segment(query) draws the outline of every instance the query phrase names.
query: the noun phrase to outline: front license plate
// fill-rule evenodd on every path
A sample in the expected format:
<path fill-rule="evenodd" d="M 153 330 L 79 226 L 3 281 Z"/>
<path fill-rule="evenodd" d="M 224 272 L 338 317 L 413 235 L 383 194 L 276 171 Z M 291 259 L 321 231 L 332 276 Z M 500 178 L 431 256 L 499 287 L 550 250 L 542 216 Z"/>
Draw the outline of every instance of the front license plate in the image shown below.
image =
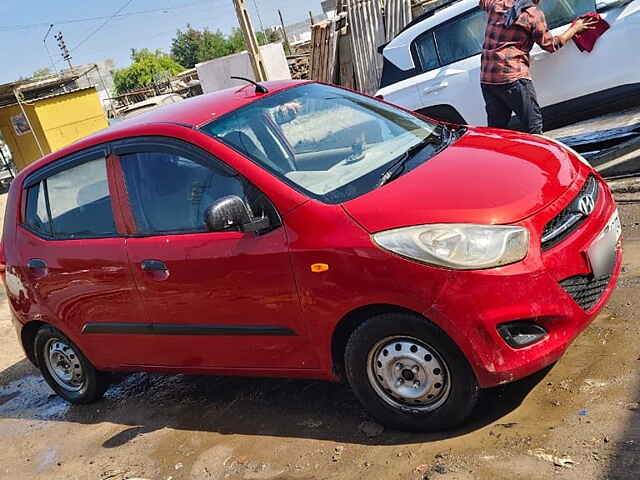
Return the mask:
<path fill-rule="evenodd" d="M 605 227 L 588 249 L 588 256 L 594 277 L 598 279 L 604 278 L 612 274 L 616 263 L 616 250 L 617 244 L 622 232 L 618 211 L 616 210 Z"/>

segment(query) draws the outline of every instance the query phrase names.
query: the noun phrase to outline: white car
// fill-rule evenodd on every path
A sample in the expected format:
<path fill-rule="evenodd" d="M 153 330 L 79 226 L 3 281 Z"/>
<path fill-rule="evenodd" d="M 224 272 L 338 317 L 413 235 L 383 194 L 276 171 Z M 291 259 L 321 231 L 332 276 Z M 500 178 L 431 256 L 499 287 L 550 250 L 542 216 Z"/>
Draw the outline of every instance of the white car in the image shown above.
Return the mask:
<path fill-rule="evenodd" d="M 486 13 L 479 8 L 478 0 L 461 0 L 414 20 L 394 39 L 381 49 L 384 59 L 383 77 L 378 95 L 390 102 L 435 118 L 456 123 L 486 125 L 487 119 L 480 84 L 480 61 L 486 23 Z M 640 0 L 606 0 L 598 3 L 594 0 L 542 0 L 541 7 L 545 12 L 549 26 L 555 35 L 562 33 L 577 16 L 597 10 L 612 27 L 600 37 L 591 53 L 580 52 L 572 40 L 554 55 L 544 51 L 536 44 L 531 52 L 531 72 L 545 119 L 545 128 L 555 127 L 586 118 L 603 109 L 640 103 Z"/>

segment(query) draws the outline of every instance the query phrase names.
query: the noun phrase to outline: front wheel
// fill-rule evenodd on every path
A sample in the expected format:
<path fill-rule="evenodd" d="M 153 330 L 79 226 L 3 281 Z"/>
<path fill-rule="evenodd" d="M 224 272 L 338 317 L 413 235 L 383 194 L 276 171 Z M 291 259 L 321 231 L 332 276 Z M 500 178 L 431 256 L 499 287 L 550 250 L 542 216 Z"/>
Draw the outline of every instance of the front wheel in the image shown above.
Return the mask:
<path fill-rule="evenodd" d="M 35 339 L 35 355 L 43 377 L 54 391 L 64 399 L 75 404 L 84 404 L 93 402 L 101 398 L 109 385 L 109 374 L 97 370 L 82 353 L 76 345 L 58 330 L 50 326 L 44 326 L 38 332 Z"/>
<path fill-rule="evenodd" d="M 355 394 L 364 406 L 378 421 L 392 428 L 415 431 L 432 431 L 448 429 L 460 424 L 469 416 L 477 401 L 478 387 L 475 377 L 464 356 L 453 342 L 438 328 L 424 319 L 404 313 L 393 313 L 376 316 L 363 323 L 351 336 L 346 348 L 345 361 L 347 377 Z"/>

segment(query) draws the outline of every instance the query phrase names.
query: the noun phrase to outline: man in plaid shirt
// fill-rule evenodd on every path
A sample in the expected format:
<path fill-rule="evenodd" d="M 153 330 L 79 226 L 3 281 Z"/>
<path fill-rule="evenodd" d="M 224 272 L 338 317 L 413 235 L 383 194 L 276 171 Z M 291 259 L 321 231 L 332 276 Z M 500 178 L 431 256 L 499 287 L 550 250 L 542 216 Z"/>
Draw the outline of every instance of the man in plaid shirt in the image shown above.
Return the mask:
<path fill-rule="evenodd" d="M 561 35 L 553 36 L 549 31 L 544 13 L 537 6 L 540 0 L 480 0 L 480 7 L 488 13 L 488 19 L 481 59 L 481 85 L 490 127 L 504 128 L 508 126 L 512 113 L 516 114 L 528 133 L 542 133 L 543 127 L 542 113 L 536 95 L 529 71 L 530 61 L 530 51 L 535 43 L 548 52 L 554 53 L 578 33 L 592 28 L 595 21 L 579 19 Z"/>

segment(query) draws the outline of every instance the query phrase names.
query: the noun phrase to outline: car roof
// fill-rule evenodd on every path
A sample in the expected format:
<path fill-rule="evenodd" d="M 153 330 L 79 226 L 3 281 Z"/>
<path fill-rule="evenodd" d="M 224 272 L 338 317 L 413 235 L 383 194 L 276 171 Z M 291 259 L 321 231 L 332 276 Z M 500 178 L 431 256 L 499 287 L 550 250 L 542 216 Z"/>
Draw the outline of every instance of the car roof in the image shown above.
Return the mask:
<path fill-rule="evenodd" d="M 437 10 L 433 14 L 429 14 L 421 20 L 416 19 L 416 23 L 409 25 L 395 37 L 392 41 L 387 44 L 383 50 L 383 56 L 401 70 L 410 70 L 416 67 L 410 51 L 410 46 L 414 39 L 424 32 L 446 21 L 479 6 L 479 0 L 461 0 L 452 2 L 452 3 Z"/>
<path fill-rule="evenodd" d="M 128 130 L 155 125 L 179 125 L 190 128 L 197 128 L 228 113 L 258 100 L 290 88 L 314 82 L 308 81 L 279 80 L 260 83 L 270 91 L 266 94 L 256 93 L 255 86 L 250 84 L 240 87 L 235 87 L 186 99 L 180 102 L 164 106 L 120 122 L 77 141 L 45 156 L 28 166 L 20 172 L 20 177 L 26 176 L 45 165 L 60 158 L 103 143 L 107 143 L 119 138 L 126 138 Z"/>
<path fill-rule="evenodd" d="M 119 123 L 115 128 L 120 129 L 142 124 L 161 123 L 174 123 L 186 125 L 193 127 L 198 127 L 232 111 L 266 96 L 265 94 L 256 93 L 254 85 L 248 84 L 241 87 L 234 87 L 223 90 L 186 99 L 180 102 L 162 107 L 140 116 Z M 281 81 L 262 82 L 261 85 L 265 86 L 269 91 L 268 95 L 276 93 L 288 88 L 309 82 L 285 80 Z"/>
<path fill-rule="evenodd" d="M 132 104 L 125 107 L 121 110 L 121 113 L 125 113 L 138 108 L 149 106 L 153 106 L 162 104 L 167 98 L 177 97 L 184 98 L 179 95 L 174 93 L 170 93 L 151 97 L 143 101 Z"/>

